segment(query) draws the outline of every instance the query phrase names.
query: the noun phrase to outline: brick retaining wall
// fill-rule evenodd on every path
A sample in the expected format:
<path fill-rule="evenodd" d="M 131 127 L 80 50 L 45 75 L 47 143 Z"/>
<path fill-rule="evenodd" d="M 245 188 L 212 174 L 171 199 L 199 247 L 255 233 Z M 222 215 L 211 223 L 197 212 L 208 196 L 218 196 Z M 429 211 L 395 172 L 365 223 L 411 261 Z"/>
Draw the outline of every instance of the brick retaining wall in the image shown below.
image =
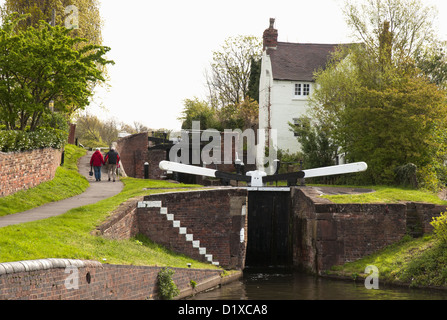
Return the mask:
<path fill-rule="evenodd" d="M 42 183 L 53 179 L 57 169 L 60 165 L 62 152 L 60 150 L 48 148 L 24 152 L 0 153 L 0 197 L 8 196 L 21 190 L 24 190 L 35 187 Z"/>
<path fill-rule="evenodd" d="M 292 188 L 292 207 L 294 218 L 294 265 L 319 273 L 335 265 L 339 265 L 360 259 L 400 240 L 407 234 L 418 236 L 432 232 L 431 219 L 446 210 L 446 206 L 442 206 L 422 203 L 374 204 L 335 204 L 326 199 L 321 198 L 309 188 Z"/>
<path fill-rule="evenodd" d="M 25 261 L 0 264 L 0 300 L 135 300 L 158 299 L 157 274 L 163 268 L 159 267 L 116 265 L 101 264 L 95 261 L 60 259 L 43 259 L 32 261 Z M 192 294 L 201 290 L 205 290 L 224 283 L 225 279 L 221 278 L 220 270 L 170 268 L 175 271 L 173 279 L 180 291 L 180 295 L 175 298 L 181 298 Z M 197 285 L 195 289 L 191 288 L 190 280 L 196 281 Z M 240 273 L 234 276 L 239 277 Z"/>
<path fill-rule="evenodd" d="M 226 268 L 233 269 L 243 269 L 245 265 L 245 259 L 247 232 L 247 190 L 235 188 L 224 188 L 220 189 L 157 194 L 145 197 L 144 201 L 161 201 L 163 207 L 167 207 L 167 213 L 173 214 L 175 220 L 180 221 L 181 227 L 186 227 L 188 235 L 192 233 L 194 240 L 200 240 L 200 247 L 206 248 L 207 253 L 213 254 L 213 259 Z M 178 230 L 172 227 L 172 221 L 168 221 L 169 226 L 165 225 L 166 218 L 160 216 L 158 212 L 149 208 L 138 209 L 139 232 L 159 243 L 181 253 L 189 254 L 196 258 L 200 258 L 184 246 L 185 235 L 178 235 Z"/>
<path fill-rule="evenodd" d="M 193 235 L 194 240 L 200 241 L 200 247 L 205 248 L 208 254 L 212 254 L 214 259 L 222 266 L 232 269 L 243 269 L 245 265 L 245 259 L 247 232 L 247 190 L 235 188 L 222 188 L 214 190 L 204 190 L 155 194 L 150 196 L 135 198 L 124 203 L 103 223 L 92 233 L 115 239 L 127 239 L 141 233 L 154 241 L 175 251 L 189 256 L 200 261 L 207 261 L 205 256 L 199 253 L 198 248 L 193 248 L 192 243 L 185 239 L 186 235 L 179 233 L 179 228 L 173 227 L 173 221 L 168 220 L 166 214 L 160 214 L 160 207 L 145 207 L 137 208 L 138 202 L 161 201 L 161 206 L 165 208 L 166 212 L 173 215 L 175 220 L 180 222 L 180 227 L 185 228 L 187 233 Z"/>

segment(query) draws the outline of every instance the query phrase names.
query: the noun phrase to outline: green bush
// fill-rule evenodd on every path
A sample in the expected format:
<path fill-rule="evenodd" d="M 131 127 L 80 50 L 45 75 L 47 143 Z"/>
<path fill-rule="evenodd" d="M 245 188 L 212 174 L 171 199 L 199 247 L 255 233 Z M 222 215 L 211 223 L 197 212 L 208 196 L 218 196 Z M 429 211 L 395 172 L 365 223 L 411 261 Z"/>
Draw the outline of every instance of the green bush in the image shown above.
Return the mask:
<path fill-rule="evenodd" d="M 41 128 L 35 131 L 26 131 L 0 130 L 0 151 L 5 152 L 25 151 L 49 147 L 58 149 L 62 148 L 68 138 L 68 134 L 66 131 L 52 128 Z"/>
<path fill-rule="evenodd" d="M 442 214 L 438 217 L 434 217 L 432 220 L 431 225 L 432 225 L 434 229 L 434 233 L 439 240 L 443 243 L 447 243 L 447 213 L 440 213 Z"/>
<path fill-rule="evenodd" d="M 159 271 L 157 278 L 158 279 L 159 291 L 159 295 L 161 299 L 166 300 L 170 300 L 174 297 L 178 295 L 180 292 L 173 280 L 172 276 L 175 272 L 171 269 L 169 269 L 166 267 Z"/>

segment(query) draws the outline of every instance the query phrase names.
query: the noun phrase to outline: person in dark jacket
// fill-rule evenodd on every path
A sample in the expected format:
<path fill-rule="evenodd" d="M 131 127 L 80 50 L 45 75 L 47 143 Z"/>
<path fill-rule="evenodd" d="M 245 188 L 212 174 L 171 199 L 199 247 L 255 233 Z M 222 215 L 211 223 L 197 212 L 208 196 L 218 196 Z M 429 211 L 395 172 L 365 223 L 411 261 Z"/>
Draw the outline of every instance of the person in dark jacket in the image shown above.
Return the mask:
<path fill-rule="evenodd" d="M 102 153 L 101 153 L 99 148 L 97 148 L 95 152 L 93 154 L 90 161 L 90 165 L 94 168 L 94 172 L 96 180 L 97 181 L 101 181 L 101 168 L 104 163 L 105 163 L 104 160 Z"/>
<path fill-rule="evenodd" d="M 113 183 L 114 181 L 115 183 L 117 166 L 120 160 L 119 154 L 116 151 L 114 147 L 112 147 L 110 151 L 107 153 L 105 157 L 105 161 L 108 165 L 108 179 L 110 182 L 112 177 L 113 179 Z"/>

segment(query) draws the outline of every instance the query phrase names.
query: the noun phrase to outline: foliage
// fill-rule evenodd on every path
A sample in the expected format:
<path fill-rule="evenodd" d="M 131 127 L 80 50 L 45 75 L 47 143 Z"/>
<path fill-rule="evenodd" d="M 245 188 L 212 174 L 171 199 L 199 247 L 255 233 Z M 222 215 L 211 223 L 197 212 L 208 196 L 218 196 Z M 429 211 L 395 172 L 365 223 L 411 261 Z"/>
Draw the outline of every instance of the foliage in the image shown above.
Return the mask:
<path fill-rule="evenodd" d="M 436 40 L 435 32 L 433 26 L 433 21 L 436 16 L 436 10 L 434 6 L 425 6 L 423 2 L 419 0 L 375 0 L 357 1 L 345 0 L 344 13 L 348 25 L 353 31 L 353 35 L 356 41 L 363 43 L 368 49 L 377 53 L 382 45 L 382 26 L 387 22 L 392 36 L 393 45 L 387 48 L 390 52 L 398 64 L 404 61 L 409 57 L 413 57 L 428 47 L 431 47 Z"/>
<path fill-rule="evenodd" d="M 55 111 L 70 115 L 77 109 L 84 109 L 89 103 L 89 99 L 92 95 L 90 84 L 97 81 L 105 81 L 99 66 L 103 66 L 114 62 L 106 60 L 104 56 L 111 48 L 86 43 L 86 39 L 69 37 L 70 30 L 59 26 L 53 27 L 42 21 L 37 27 L 29 27 L 23 30 L 17 29 L 17 24 L 25 18 L 23 16 L 19 17 L 13 15 L 8 17 L 0 29 L 0 68 L 2 72 L 0 79 L 0 111 L 3 116 L 1 120 L 5 124 L 8 130 L 24 130 L 29 125 L 31 132 L 37 129 L 43 116 L 50 113 L 49 104 L 53 101 Z M 77 45 L 82 43 L 86 44 L 80 50 Z"/>
<path fill-rule="evenodd" d="M 192 129 L 192 121 L 200 121 L 200 130 L 213 129 L 219 130 L 222 128 L 218 122 L 216 114 L 216 110 L 209 105 L 206 101 L 200 100 L 196 97 L 193 99 L 184 99 L 184 108 L 182 112 L 182 116 L 177 119 L 182 120 L 182 129 Z"/>
<path fill-rule="evenodd" d="M 246 99 L 235 105 L 228 105 L 224 107 L 217 111 L 217 117 L 219 120 L 221 129 L 239 129 L 243 130 L 248 129 L 253 129 L 257 126 L 258 120 L 259 110 L 259 106 L 258 102 L 252 99 L 247 96 Z"/>
<path fill-rule="evenodd" d="M 329 132 L 326 131 L 324 126 L 317 123 L 311 124 L 311 119 L 304 116 L 299 118 L 298 123 L 300 124 L 295 124 L 289 123 L 290 130 L 296 133 L 298 142 L 300 143 L 303 154 L 303 169 L 316 168 L 334 165 L 334 159 L 337 154 L 338 148 L 331 139 Z"/>
<path fill-rule="evenodd" d="M 442 88 L 445 89 L 447 88 L 447 57 L 445 53 L 445 49 L 446 43 L 439 43 L 434 46 L 426 48 L 426 50 L 417 54 L 416 58 L 416 62 L 419 69 L 423 71 L 423 73 L 427 75 L 431 83 L 433 83 Z"/>
<path fill-rule="evenodd" d="M 416 188 L 418 187 L 417 174 L 417 166 L 411 163 L 405 165 L 397 167 L 395 170 L 395 173 L 398 185 L 406 187 Z"/>
<path fill-rule="evenodd" d="M 83 146 L 88 148 L 105 147 L 109 147 L 112 143 L 118 139 L 118 127 L 117 123 L 113 120 L 101 121 L 97 116 L 86 114 L 86 115 L 77 117 L 76 130 L 76 136 L 78 140 Z"/>
<path fill-rule="evenodd" d="M 345 155 L 348 162 L 363 161 L 368 162 L 368 171 L 358 175 L 359 183 L 368 184 L 394 184 L 396 179 L 395 169 L 409 163 L 416 165 L 418 169 L 419 186 L 435 190 L 440 186 L 439 180 L 445 175 L 442 165 L 447 158 L 446 143 L 447 105 L 445 99 L 446 92 L 418 69 L 415 58 L 423 45 L 431 45 L 432 36 L 422 37 L 420 33 L 425 27 L 428 35 L 432 27 L 427 24 L 429 9 L 424 9 L 418 0 L 393 0 L 388 2 L 380 1 L 369 1 L 364 5 L 359 7 L 348 5 L 346 11 L 348 20 L 364 41 L 363 45 L 343 46 L 337 51 L 325 70 L 320 70 L 316 75 L 317 87 L 311 101 L 312 113 L 318 122 L 326 125 L 331 138 Z M 369 23 L 375 23 L 376 28 L 372 29 Z M 416 5 L 410 7 L 409 2 Z"/>
<path fill-rule="evenodd" d="M 200 100 L 196 97 L 193 99 L 185 99 L 182 114 L 182 116 L 178 119 L 182 121 L 182 129 L 192 129 L 192 121 L 200 121 L 200 130 L 214 129 L 221 131 L 228 129 L 239 129 L 244 130 L 250 128 L 252 129 L 256 127 L 258 120 L 258 113 L 259 107 L 258 102 L 248 97 L 238 104 L 230 104 L 218 109 L 211 106 L 205 101 Z"/>
<path fill-rule="evenodd" d="M 280 160 L 280 166 L 279 173 L 295 172 L 301 169 L 302 161 L 302 160 L 304 156 L 302 152 L 290 153 L 289 154 L 289 150 L 285 150 L 279 149 L 277 152 L 277 159 Z"/>
<path fill-rule="evenodd" d="M 434 229 L 434 233 L 439 240 L 444 243 L 447 243 L 447 213 L 446 212 L 442 213 L 441 213 L 439 217 L 434 217 L 431 222 L 430 224 L 432 225 Z"/>
<path fill-rule="evenodd" d="M 4 152 L 27 151 L 42 148 L 52 148 L 59 149 L 63 147 L 68 137 L 67 131 L 50 128 L 41 128 L 34 131 L 24 131 L 0 130 L 0 151 Z"/>
<path fill-rule="evenodd" d="M 259 38 L 251 36 L 239 36 L 227 38 L 219 51 L 213 51 L 213 59 L 210 66 L 210 72 L 206 77 L 207 84 L 209 92 L 209 99 L 212 106 L 217 109 L 229 105 L 238 105 L 247 97 L 249 89 L 252 61 L 259 60 L 262 50 L 262 44 Z"/>
<path fill-rule="evenodd" d="M 258 59 L 252 58 L 251 61 L 251 69 L 250 73 L 248 89 L 247 96 L 254 100 L 259 102 L 259 90 L 260 78 L 262 59 Z"/>
<path fill-rule="evenodd" d="M 162 269 L 161 269 L 158 274 L 157 276 L 159 289 L 159 295 L 161 299 L 166 300 L 170 300 L 179 294 L 180 292 L 173 280 L 172 275 L 176 272 L 166 267 Z"/>
<path fill-rule="evenodd" d="M 64 26 L 67 16 L 65 13 L 65 8 L 70 5 L 75 5 L 78 10 L 78 28 L 74 29 L 71 34 L 75 37 L 79 37 L 87 39 L 90 44 L 102 45 L 102 35 L 101 31 L 103 23 L 100 14 L 100 4 L 98 0 L 56 0 L 36 1 L 14 0 L 6 0 L 2 8 L 2 12 L 3 18 L 8 15 L 17 12 L 24 14 L 28 14 L 27 19 L 20 23 L 20 28 L 25 29 L 30 26 L 38 26 L 41 20 L 51 23 L 52 18 L 52 12 L 55 8 L 55 25 Z"/>

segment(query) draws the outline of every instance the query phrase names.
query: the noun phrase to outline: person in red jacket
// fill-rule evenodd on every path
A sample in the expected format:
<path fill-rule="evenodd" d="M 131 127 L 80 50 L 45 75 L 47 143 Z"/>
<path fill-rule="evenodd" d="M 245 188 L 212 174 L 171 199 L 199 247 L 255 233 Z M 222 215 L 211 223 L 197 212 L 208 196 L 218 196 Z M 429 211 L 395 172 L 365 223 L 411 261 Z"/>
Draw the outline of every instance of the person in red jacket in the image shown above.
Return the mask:
<path fill-rule="evenodd" d="M 104 163 L 105 165 L 105 162 L 102 153 L 101 153 L 99 148 L 98 147 L 92 156 L 90 161 L 90 165 L 94 168 L 94 172 L 96 180 L 97 181 L 101 181 L 101 168 Z"/>

